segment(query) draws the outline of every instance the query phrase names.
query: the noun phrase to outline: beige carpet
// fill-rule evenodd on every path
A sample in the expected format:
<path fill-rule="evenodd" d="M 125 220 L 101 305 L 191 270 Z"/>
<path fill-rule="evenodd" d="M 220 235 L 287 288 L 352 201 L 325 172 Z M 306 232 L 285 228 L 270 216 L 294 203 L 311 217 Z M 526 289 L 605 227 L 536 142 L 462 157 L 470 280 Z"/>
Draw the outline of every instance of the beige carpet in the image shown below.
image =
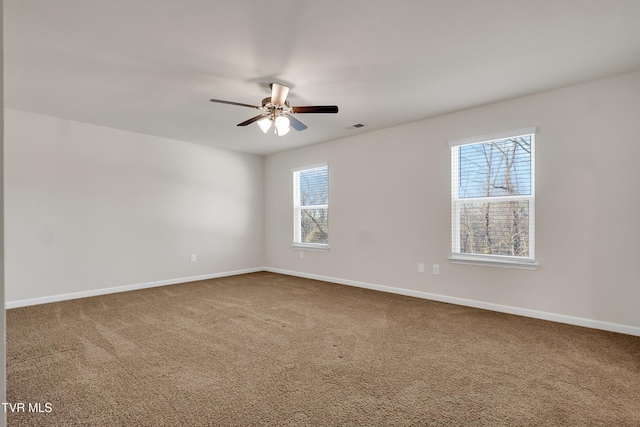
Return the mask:
<path fill-rule="evenodd" d="M 640 426 L 640 337 L 616 334 L 265 272 L 16 309 L 7 310 L 7 401 L 25 403 L 26 412 L 8 413 L 8 426 L 484 426 Z M 42 412 L 28 412 L 28 403 L 40 403 Z"/>

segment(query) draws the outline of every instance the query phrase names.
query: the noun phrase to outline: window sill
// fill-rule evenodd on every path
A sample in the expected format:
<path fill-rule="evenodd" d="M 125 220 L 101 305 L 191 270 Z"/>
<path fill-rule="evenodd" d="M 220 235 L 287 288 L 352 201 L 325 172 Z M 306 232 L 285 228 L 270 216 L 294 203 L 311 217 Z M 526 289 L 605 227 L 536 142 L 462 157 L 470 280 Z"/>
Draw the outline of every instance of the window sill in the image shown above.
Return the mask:
<path fill-rule="evenodd" d="M 328 244 L 314 244 L 298 243 L 294 243 L 290 246 L 294 249 L 301 250 L 327 251 L 329 250 L 329 248 Z"/>
<path fill-rule="evenodd" d="M 459 264 L 481 266 L 507 268 L 531 270 L 535 270 L 539 264 L 533 260 L 517 259 L 509 257 L 503 257 L 499 256 L 493 257 L 487 257 L 468 255 L 453 254 L 448 258 L 452 264 Z"/>

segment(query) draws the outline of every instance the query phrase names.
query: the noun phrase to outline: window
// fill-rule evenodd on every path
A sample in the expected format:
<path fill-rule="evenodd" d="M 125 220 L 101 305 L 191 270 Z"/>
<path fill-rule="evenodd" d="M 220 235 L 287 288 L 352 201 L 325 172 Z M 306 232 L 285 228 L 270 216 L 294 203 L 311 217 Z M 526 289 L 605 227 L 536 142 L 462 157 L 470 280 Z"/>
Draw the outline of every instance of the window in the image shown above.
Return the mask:
<path fill-rule="evenodd" d="M 328 178 L 329 170 L 327 165 L 293 170 L 293 196 L 294 218 L 294 246 L 303 246 L 307 248 L 328 249 Z"/>
<path fill-rule="evenodd" d="M 534 160 L 535 127 L 493 135 L 451 142 L 452 180 L 452 254 L 451 261 L 481 265 L 494 265 L 521 268 L 534 268 L 534 215 L 535 211 Z"/>

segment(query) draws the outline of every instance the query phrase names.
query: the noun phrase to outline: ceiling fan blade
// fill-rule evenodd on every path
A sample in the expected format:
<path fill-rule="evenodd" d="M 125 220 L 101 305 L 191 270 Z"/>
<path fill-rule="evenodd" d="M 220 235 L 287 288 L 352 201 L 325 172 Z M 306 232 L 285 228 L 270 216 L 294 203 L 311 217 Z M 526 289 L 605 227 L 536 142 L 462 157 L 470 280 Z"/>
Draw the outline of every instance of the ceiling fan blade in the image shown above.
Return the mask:
<path fill-rule="evenodd" d="M 246 104 L 242 103 L 227 101 L 215 99 L 210 99 L 211 102 L 218 103 L 234 105 L 248 107 L 258 109 L 262 109 L 262 107 Z"/>
<path fill-rule="evenodd" d="M 272 91 L 271 100 L 272 104 L 280 106 L 285 105 L 286 98 L 290 89 L 286 86 L 281 85 L 276 83 L 272 83 L 271 86 Z"/>
<path fill-rule="evenodd" d="M 307 126 L 289 114 L 287 117 L 289 118 L 290 122 L 290 126 L 294 128 L 294 129 L 298 131 L 302 131 L 308 128 Z"/>
<path fill-rule="evenodd" d="M 238 126 L 246 126 L 255 122 L 265 117 L 269 117 L 269 113 L 265 113 L 254 117 L 243 122 L 237 125 Z"/>
<path fill-rule="evenodd" d="M 338 106 L 332 105 L 334 106 L 302 106 L 292 107 L 291 111 L 294 113 L 338 113 Z"/>

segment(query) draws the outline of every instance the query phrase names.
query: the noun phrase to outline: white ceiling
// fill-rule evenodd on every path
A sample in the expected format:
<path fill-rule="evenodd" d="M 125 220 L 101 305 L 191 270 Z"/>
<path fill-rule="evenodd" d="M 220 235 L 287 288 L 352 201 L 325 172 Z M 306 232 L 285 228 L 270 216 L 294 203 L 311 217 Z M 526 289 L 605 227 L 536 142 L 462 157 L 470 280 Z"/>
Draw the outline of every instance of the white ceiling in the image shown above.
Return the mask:
<path fill-rule="evenodd" d="M 640 0 L 327 0 L 230 0 L 4 0 L 5 107 L 212 146 L 259 154 L 267 154 L 409 122 L 436 115 L 612 75 L 640 69 Z M 235 125 L 257 114 L 256 110 L 208 102 L 212 98 L 259 105 L 272 81 L 289 85 L 291 105 L 339 105 L 340 113 L 297 115 L 310 129 L 280 137 L 262 134 L 256 124 L 241 128 Z M 368 126 L 358 130 L 349 127 L 358 122 Z"/>

